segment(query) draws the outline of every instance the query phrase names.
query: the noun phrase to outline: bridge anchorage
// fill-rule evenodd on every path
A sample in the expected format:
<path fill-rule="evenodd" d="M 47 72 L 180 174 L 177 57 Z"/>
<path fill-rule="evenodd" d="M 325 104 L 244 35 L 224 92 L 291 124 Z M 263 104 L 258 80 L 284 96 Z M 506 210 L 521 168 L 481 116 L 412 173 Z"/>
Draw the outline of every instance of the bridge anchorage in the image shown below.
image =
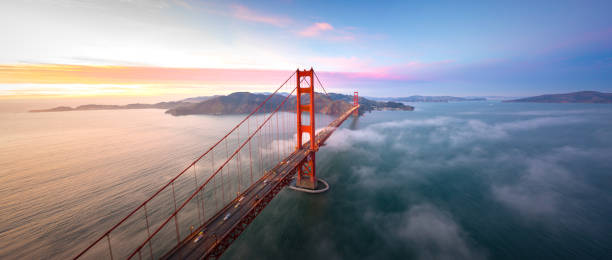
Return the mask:
<path fill-rule="evenodd" d="M 300 191 L 312 193 L 322 192 L 330 188 L 326 182 L 315 175 L 315 155 L 319 148 L 349 116 L 355 115 L 359 106 L 357 92 L 354 93 L 354 103 L 343 114 L 317 133 L 315 123 L 315 86 L 319 86 L 327 94 L 313 68 L 309 70 L 297 70 L 279 87 L 255 108 L 231 130 L 177 175 L 77 255 L 74 259 L 200 259 L 219 258 L 255 218 L 286 185 Z"/>

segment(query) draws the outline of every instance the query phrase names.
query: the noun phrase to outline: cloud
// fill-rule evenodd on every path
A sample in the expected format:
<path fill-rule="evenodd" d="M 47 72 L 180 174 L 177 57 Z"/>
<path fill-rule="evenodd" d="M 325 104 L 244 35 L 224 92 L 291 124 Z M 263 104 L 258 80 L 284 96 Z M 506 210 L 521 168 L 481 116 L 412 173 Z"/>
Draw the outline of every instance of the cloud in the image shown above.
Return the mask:
<path fill-rule="evenodd" d="M 304 37 L 312 37 L 319 36 L 322 32 L 326 31 L 330 31 L 334 30 L 334 27 L 328 23 L 322 22 L 318 22 L 320 23 L 315 23 L 312 25 L 299 32 L 299 36 L 300 35 Z"/>
<path fill-rule="evenodd" d="M 443 212 L 431 205 L 427 204 L 423 204 L 412 207 L 403 217 L 403 221 L 397 230 L 399 237 L 403 238 L 417 249 L 417 253 L 418 259 L 486 259 L 485 254 L 480 250 L 470 246 L 466 240 L 466 235 L 462 229 L 455 223 L 448 213 Z"/>
<path fill-rule="evenodd" d="M 569 116 L 565 117 L 542 117 L 531 119 L 492 124 L 487 123 L 480 120 L 467 120 L 458 118 L 443 116 L 425 119 L 409 119 L 398 121 L 385 122 L 371 125 L 364 129 L 355 131 L 349 135 L 354 138 L 359 138 L 361 134 L 369 138 L 373 136 L 377 138 L 373 140 L 383 140 L 385 137 L 382 132 L 395 129 L 414 128 L 431 128 L 429 131 L 429 141 L 433 143 L 438 143 L 447 142 L 456 145 L 477 140 L 494 140 L 508 137 L 512 131 L 520 131 L 552 126 L 578 123 L 584 121 L 581 118 Z"/>
<path fill-rule="evenodd" d="M 503 185 L 493 187 L 493 194 L 499 201 L 525 215 L 532 216 L 556 216 L 559 212 L 561 195 L 551 187 L 562 187 L 567 186 L 571 181 L 569 173 L 566 169 L 558 165 L 556 162 L 539 159 L 514 158 L 511 160 L 521 163 L 525 162 L 527 167 L 526 171 L 517 183 L 512 185 Z"/>
<path fill-rule="evenodd" d="M 262 14 L 250 9 L 243 5 L 231 5 L 232 12 L 232 16 L 242 20 L 254 22 L 267 24 L 279 27 L 285 27 L 291 24 L 292 20 L 288 18 L 284 17 L 275 16 Z"/>
<path fill-rule="evenodd" d="M 423 62 L 413 61 L 402 64 L 385 64 L 384 66 L 373 64 L 372 60 L 353 57 L 317 57 L 312 59 L 313 63 L 322 64 L 326 70 L 329 65 L 330 71 L 319 73 L 330 81 L 353 81 L 372 80 L 376 81 L 385 80 L 419 82 L 425 82 L 437 79 L 437 74 L 428 73 L 434 70 L 448 67 L 453 65 L 454 61 L 450 60 L 445 60 L 430 62 Z M 328 34 L 323 37 L 330 40 L 338 40 L 344 37 L 336 37 Z M 334 35 L 351 34 L 338 30 L 334 30 Z"/>
<path fill-rule="evenodd" d="M 584 119 L 570 116 L 562 116 L 560 117 L 542 117 L 531 119 L 500 123 L 491 124 L 478 120 L 468 120 L 446 117 L 437 117 L 432 119 L 420 120 L 415 120 L 409 119 L 404 121 L 383 123 L 377 126 L 385 128 L 394 127 L 435 127 L 430 133 L 430 141 L 434 143 L 447 142 L 456 145 L 479 140 L 492 140 L 506 138 L 514 131 L 521 131 L 545 127 L 578 123 L 584 121 Z"/>
<path fill-rule="evenodd" d="M 382 160 L 381 153 L 377 151 L 384 146 L 386 150 L 391 149 L 396 153 L 404 154 L 405 156 L 416 157 L 423 156 L 424 152 L 423 148 L 419 148 L 419 143 L 425 142 L 431 145 L 451 145 L 444 148 L 462 149 L 465 145 L 480 141 L 495 141 L 511 137 L 513 132 L 560 125 L 579 123 L 582 119 L 575 117 L 544 117 L 491 124 L 478 120 L 467 120 L 453 117 L 442 116 L 426 119 L 413 119 L 376 123 L 358 130 L 338 129 L 332 138 L 328 142 L 326 147 L 336 150 L 343 151 L 349 150 L 358 156 L 370 160 L 373 164 Z M 410 160 L 410 164 L 404 166 L 404 161 L 399 162 L 398 169 L 405 177 L 418 178 L 420 176 L 413 176 L 411 172 L 417 172 L 423 169 L 430 169 L 444 167 L 449 167 L 459 164 L 463 165 L 473 163 L 475 159 L 488 157 L 480 146 L 474 146 L 468 151 L 463 150 L 451 158 L 435 158 L 439 163 L 433 165 L 424 160 Z M 353 170 L 358 172 L 357 176 L 367 185 L 379 182 L 367 180 L 373 174 L 364 174 L 375 172 L 376 169 L 364 168 L 356 165 Z M 408 143 L 414 143 L 414 145 L 405 145 Z M 437 154 L 427 156 L 436 156 Z"/>
<path fill-rule="evenodd" d="M 192 5 L 187 2 L 188 1 L 180 0 L 173 0 L 174 3 L 184 8 L 189 9 L 193 9 Z"/>
<path fill-rule="evenodd" d="M 330 70 L 321 72 L 321 76 L 325 77 L 329 81 L 342 81 L 367 80 L 412 80 L 413 78 L 403 73 L 396 72 L 392 67 L 384 66 L 376 66 L 371 64 L 371 61 L 362 59 L 355 57 L 319 57 L 311 59 L 313 63 L 318 64 L 325 70 Z"/>
<path fill-rule="evenodd" d="M 357 130 L 339 129 L 328 142 L 328 148 L 343 151 L 349 151 L 357 157 L 373 165 L 396 156 L 407 159 L 388 163 L 383 169 L 360 164 L 356 164 L 351 166 L 359 185 L 374 188 L 384 186 L 395 186 L 387 179 L 408 178 L 413 183 L 427 181 L 427 175 L 420 174 L 456 167 L 471 167 L 475 164 L 490 164 L 492 160 L 497 164 L 514 168 L 526 162 L 524 167 L 535 174 L 525 180 L 532 183 L 537 180 L 539 171 L 553 171 L 560 181 L 565 179 L 566 171 L 556 166 L 557 158 L 547 158 L 543 161 L 511 154 L 496 157 L 487 149 L 487 145 L 503 139 L 509 139 L 515 132 L 581 122 L 582 119 L 574 117 L 546 117 L 497 123 L 487 123 L 480 120 L 468 120 L 451 117 L 435 117 L 426 119 L 410 119 L 372 124 L 362 129 Z M 539 200 L 539 204 L 552 205 L 547 202 L 555 199 L 553 194 L 540 193 L 533 201 L 521 194 L 530 194 L 520 188 L 496 187 L 495 191 L 505 203 L 514 203 L 513 207 L 530 207 L 524 204 Z M 585 153 L 572 149 L 565 149 L 563 153 L 578 156 Z M 441 145 L 453 154 L 438 153 Z M 544 213 L 551 210 L 544 207 L 538 208 Z M 571 160 L 571 156 L 565 156 L 566 160 Z"/>
<path fill-rule="evenodd" d="M 515 115 L 536 116 L 546 116 L 565 115 L 570 115 L 568 114 L 576 115 L 574 114 L 582 115 L 588 113 L 592 114 L 595 113 L 600 113 L 603 111 L 592 109 L 577 109 L 575 110 L 534 110 L 522 111 L 506 113 L 503 114 Z"/>
<path fill-rule="evenodd" d="M 291 71 L 272 70 L 238 69 L 192 68 L 147 67 L 143 66 L 99 66 L 56 64 L 44 64 L 42 65 L 0 65 L 0 83 L 9 83 L 14 84 L 29 83 L 52 84 L 160 84 L 173 83 L 177 84 L 186 83 L 209 83 L 213 82 L 226 83 L 234 82 L 251 83 L 268 83 L 275 84 L 291 75 Z"/>
<path fill-rule="evenodd" d="M 265 87 L 264 91 L 269 89 L 291 75 L 291 71 L 268 69 L 241 69 L 219 68 L 183 68 L 144 66 L 83 65 L 61 64 L 16 64 L 14 65 L 0 65 L 0 84 L 9 85 L 37 84 L 43 89 L 61 89 L 67 84 L 98 85 L 157 85 L 166 86 L 166 90 L 172 90 L 174 86 L 213 86 L 217 85 L 225 87 L 230 86 L 241 86 L 243 91 L 247 86 L 252 91 L 252 86 Z M 366 78 L 394 78 L 394 76 L 379 72 L 356 73 L 350 72 L 324 72 L 318 73 L 323 81 L 336 84 L 353 80 L 357 77 Z M 17 95 L 22 94 L 17 92 L 11 92 L 10 95 Z"/>
<path fill-rule="evenodd" d="M 486 123 L 480 120 L 468 120 L 461 124 L 448 128 L 439 128 L 434 131 L 431 136 L 434 142 L 439 142 L 448 141 L 452 144 L 456 145 L 477 140 L 492 140 L 506 138 L 510 136 L 510 132 L 515 131 L 521 131 L 546 127 L 578 123 L 584 121 L 581 118 L 568 116 L 564 117 L 542 117 L 531 119 L 492 124 Z M 443 138 L 448 137 L 448 139 Z"/>
<path fill-rule="evenodd" d="M 410 78 L 404 75 L 391 73 L 387 71 L 383 70 L 370 70 L 372 71 L 352 72 L 326 72 L 319 74 L 324 75 L 329 78 L 329 81 L 344 81 L 367 80 L 410 80 Z"/>
<path fill-rule="evenodd" d="M 385 140 L 385 136 L 374 129 L 367 128 L 362 130 L 355 130 L 339 129 L 334 133 L 334 137 L 327 141 L 327 146 L 334 149 L 346 149 L 357 143 L 377 144 L 381 144 Z"/>
<path fill-rule="evenodd" d="M 518 165 L 525 169 L 516 173 L 519 178 L 515 182 L 495 185 L 491 187 L 494 197 L 503 204 L 515 210 L 520 214 L 531 218 L 548 219 L 552 218 L 561 219 L 565 212 L 572 212 L 572 205 L 580 205 L 579 201 L 569 194 L 579 193 L 583 195 L 596 195 L 598 191 L 582 180 L 584 178 L 564 165 L 568 162 L 594 160 L 600 162 L 606 162 L 606 155 L 612 153 L 609 149 L 581 149 L 570 146 L 565 146 L 541 155 L 528 157 L 520 154 L 510 154 L 493 159 L 498 164 L 509 164 Z M 612 165 L 608 162 L 608 167 Z"/>
<path fill-rule="evenodd" d="M 352 27 L 344 27 L 344 29 L 335 28 L 331 24 L 324 22 L 317 22 L 296 33 L 300 36 L 307 38 L 319 38 L 327 41 L 336 42 L 340 42 L 351 41 L 355 40 L 355 34 Z"/>
<path fill-rule="evenodd" d="M 349 191 L 360 190 L 360 195 L 351 199 L 351 203 L 374 206 L 363 209 L 363 215 L 354 217 L 354 222 L 372 228 L 386 252 L 398 252 L 397 255 L 409 255 L 419 259 L 483 259 L 488 257 L 488 250 L 481 248 L 482 233 L 466 228 L 480 222 L 464 214 L 453 215 L 449 212 L 463 212 L 456 203 L 448 203 L 448 194 L 469 187 L 466 193 L 454 195 L 453 200 L 468 202 L 486 211 L 493 209 L 497 211 L 484 217 L 488 221 L 494 221 L 500 216 L 507 218 L 490 229 L 501 230 L 510 226 L 525 229 L 535 228 L 556 232 L 561 229 L 584 232 L 601 232 L 601 227 L 606 227 L 601 209 L 591 203 L 601 204 L 608 197 L 604 185 L 599 189 L 588 174 L 599 174 L 595 181 L 600 181 L 612 164 L 607 157 L 612 153 L 608 147 L 598 149 L 572 146 L 555 147 L 555 145 L 566 145 L 568 141 L 548 138 L 541 141 L 522 137 L 526 135 L 546 136 L 547 132 L 572 124 L 583 125 L 584 116 L 544 116 L 534 118 L 530 117 L 495 117 L 495 121 L 466 119 L 451 116 L 372 123 L 358 130 L 339 129 L 330 140 L 330 146 L 344 149 L 331 160 L 350 169 L 331 181 L 343 184 L 331 186 Z M 378 156 L 383 160 L 371 162 L 370 154 Z M 435 134 L 441 142 L 432 142 L 431 138 Z M 382 258 L 393 258 L 383 254 Z M 333 143 L 339 137 L 338 144 Z"/>
<path fill-rule="evenodd" d="M 406 127 L 425 126 L 440 126 L 447 125 L 453 122 L 457 122 L 458 120 L 454 118 L 450 117 L 446 117 L 442 116 L 443 117 L 437 117 L 419 120 L 412 119 L 408 119 L 400 121 L 393 121 L 376 124 L 371 127 L 384 129 L 387 128 L 402 128 Z"/>
<path fill-rule="evenodd" d="M 581 172 L 582 166 L 592 160 L 594 167 L 609 169 L 612 165 L 606 158 L 612 153 L 609 149 L 580 148 L 571 146 L 555 147 L 548 145 L 533 149 L 529 148 L 543 144 L 530 139 L 514 138 L 521 131 L 540 135 L 565 124 L 577 124 L 581 118 L 575 116 L 511 117 L 495 117 L 495 121 L 469 119 L 447 116 L 413 119 L 419 115 L 406 114 L 407 120 L 384 121 L 387 117 L 365 119 L 363 128 L 355 130 L 340 127 L 321 152 L 319 164 L 321 174 L 332 186 L 332 193 L 350 197 L 352 199 L 323 199 L 314 203 L 309 199 L 305 206 L 288 200 L 285 204 L 329 217 L 328 222 L 311 225 L 325 233 L 330 225 L 341 226 L 347 215 L 351 215 L 351 225 L 355 227 L 347 232 L 338 232 L 327 242 L 314 242 L 315 247 L 327 254 L 348 258 L 376 259 L 403 256 L 419 259 L 486 259 L 490 254 L 482 243 L 482 232 L 467 228 L 486 222 L 496 223 L 489 230 L 503 230 L 510 226 L 522 229 L 534 224 L 554 228 L 559 222 L 564 228 L 597 229 L 607 226 L 596 219 L 584 227 L 585 218 L 568 219 L 589 208 L 591 198 L 604 193 L 592 188 L 584 177 L 589 171 Z M 471 218 L 464 211 L 459 202 L 464 201 L 487 212 L 492 209 L 499 212 L 483 215 L 476 211 L 483 218 Z M 370 238 L 365 246 L 358 241 L 343 244 L 354 232 Z M 362 253 L 343 249 L 356 247 L 372 254 Z M 465 138 L 451 145 L 453 138 Z M 447 196 L 455 193 L 450 204 Z M 441 141 L 432 143 L 432 135 Z M 503 145 L 509 141 L 515 142 L 511 146 Z M 586 214 L 602 214 L 594 210 Z M 500 215 L 507 218 L 496 222 Z M 302 222 L 308 223 L 310 214 Z"/>
<path fill-rule="evenodd" d="M 595 109 L 576 109 L 572 110 L 527 110 L 523 111 L 503 112 L 495 112 L 489 111 L 483 112 L 481 111 L 459 112 L 456 114 L 463 115 L 507 115 L 530 116 L 557 116 L 576 115 L 593 114 L 597 114 L 606 113 L 606 111 Z"/>
<path fill-rule="evenodd" d="M 525 120 L 497 124 L 495 127 L 501 130 L 526 130 L 538 128 L 546 126 L 552 126 L 570 124 L 578 123 L 584 121 L 584 119 L 578 117 L 564 116 L 559 117 L 543 117 Z"/>
<path fill-rule="evenodd" d="M 327 70 L 336 70 L 340 68 L 347 69 L 352 69 L 360 71 L 368 71 L 372 70 L 369 60 L 365 60 L 354 56 L 348 57 L 340 57 L 336 56 L 334 57 L 313 57 L 311 60 L 312 63 L 317 64 L 318 69 Z"/>
<path fill-rule="evenodd" d="M 162 9 L 166 8 L 171 7 L 173 3 L 185 7 L 189 4 L 182 0 L 132 0 L 110 1 L 107 3 L 96 1 L 67 0 L 63 0 L 61 1 L 47 1 L 53 4 L 64 6 L 88 7 L 91 8 L 109 8 L 109 6 L 118 5 L 131 5 L 143 8 Z"/>
<path fill-rule="evenodd" d="M 406 211 L 399 213 L 386 213 L 376 212 L 370 209 L 365 212 L 364 217 L 366 221 L 370 222 L 372 226 L 376 227 L 383 237 L 389 240 L 386 244 L 398 246 L 405 250 L 407 249 L 415 253 L 418 259 L 486 259 L 486 252 L 470 243 L 468 234 L 455 222 L 449 213 L 441 210 L 429 203 L 421 203 L 411 207 Z"/>

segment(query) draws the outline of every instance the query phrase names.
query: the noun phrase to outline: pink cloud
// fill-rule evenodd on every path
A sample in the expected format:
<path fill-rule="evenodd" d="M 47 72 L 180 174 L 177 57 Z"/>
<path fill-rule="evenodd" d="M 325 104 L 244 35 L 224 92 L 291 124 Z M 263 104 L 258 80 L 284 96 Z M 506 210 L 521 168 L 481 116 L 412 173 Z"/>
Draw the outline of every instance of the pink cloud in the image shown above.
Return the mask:
<path fill-rule="evenodd" d="M 261 14 L 254 11 L 245 6 L 241 5 L 231 5 L 232 12 L 232 16 L 239 19 L 253 22 L 262 23 L 273 25 L 279 27 L 285 27 L 292 23 L 292 20 L 288 18 Z"/>
<path fill-rule="evenodd" d="M 183 86 L 188 85 L 274 85 L 287 78 L 291 74 L 293 69 L 285 70 L 255 69 L 187 68 L 151 67 L 135 66 L 92 66 L 63 64 L 51 65 L 0 65 L 0 84 L 103 84 L 130 85 L 134 84 L 175 85 Z M 331 85 L 346 86 L 357 83 L 366 82 L 388 81 L 423 82 L 443 79 L 449 76 L 448 72 L 458 68 L 453 60 L 444 60 L 428 62 L 410 61 L 400 64 L 383 65 L 375 64 L 370 60 L 352 56 L 350 57 L 314 57 L 307 62 L 312 64 L 323 80 Z"/>
<path fill-rule="evenodd" d="M 322 31 L 329 31 L 334 30 L 333 26 L 328 23 L 322 22 L 320 23 L 314 23 L 314 24 L 299 32 L 299 35 L 306 37 L 312 37 L 320 35 Z"/>
<path fill-rule="evenodd" d="M 194 8 L 187 2 L 183 0 L 173 0 L 174 3 L 184 8 L 192 10 Z"/>
<path fill-rule="evenodd" d="M 414 78 L 410 75 L 405 72 L 398 71 L 393 67 L 376 67 L 368 65 L 362 61 L 352 58 L 345 61 L 347 62 L 354 61 L 354 64 L 362 64 L 357 66 L 349 67 L 345 67 L 345 69 L 338 71 L 327 71 L 321 72 L 321 75 L 324 75 L 328 77 L 332 80 L 344 81 L 349 80 L 349 81 L 358 80 L 388 80 L 392 81 L 413 80 Z"/>
<path fill-rule="evenodd" d="M 349 58 L 339 58 L 316 58 L 321 64 L 338 66 L 338 71 L 328 71 L 320 72 L 321 76 L 327 77 L 331 82 L 340 83 L 344 82 L 373 81 L 402 81 L 421 82 L 434 80 L 439 77 L 438 72 L 443 71 L 456 63 L 452 60 L 445 60 L 429 62 L 410 61 L 405 63 L 386 66 L 377 66 L 372 64 L 368 61 L 353 57 Z"/>
<path fill-rule="evenodd" d="M 310 60 L 312 64 L 317 64 L 327 69 L 338 70 L 345 70 L 349 69 L 356 70 L 366 70 L 370 69 L 369 62 L 359 58 L 353 56 L 349 57 L 314 57 Z"/>
<path fill-rule="evenodd" d="M 418 77 L 420 78 L 429 72 L 444 68 L 455 63 L 451 60 L 444 60 L 431 62 L 409 61 L 402 63 L 383 66 L 377 65 L 370 59 L 364 59 L 352 56 L 350 57 L 312 57 L 311 63 L 324 70 L 331 76 L 335 78 L 373 80 L 414 80 Z"/>
<path fill-rule="evenodd" d="M 393 74 L 389 72 L 383 71 L 371 71 L 369 72 L 321 72 L 322 75 L 330 76 L 332 78 L 341 79 L 360 80 L 358 79 L 365 80 L 410 80 L 411 78 L 406 75 Z"/>
<path fill-rule="evenodd" d="M 334 42 L 341 41 L 351 41 L 355 40 L 354 33 L 351 31 L 355 28 L 351 27 L 341 28 L 334 28 L 331 24 L 323 22 L 319 22 L 313 24 L 310 26 L 297 33 L 299 36 L 311 38 L 318 37 L 322 39 Z"/>

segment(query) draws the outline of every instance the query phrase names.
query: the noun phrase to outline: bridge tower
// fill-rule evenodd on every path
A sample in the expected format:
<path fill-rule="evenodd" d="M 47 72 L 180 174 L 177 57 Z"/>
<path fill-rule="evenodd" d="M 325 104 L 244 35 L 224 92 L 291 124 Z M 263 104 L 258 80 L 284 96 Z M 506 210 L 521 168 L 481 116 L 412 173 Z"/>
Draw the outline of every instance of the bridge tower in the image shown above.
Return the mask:
<path fill-rule="evenodd" d="M 302 137 L 304 133 L 308 133 L 310 142 L 309 147 L 309 153 L 301 164 L 297 169 L 297 175 L 296 186 L 309 189 L 316 189 L 317 185 L 317 179 L 315 173 L 315 154 L 318 149 L 318 146 L 315 140 L 315 109 L 314 104 L 315 100 L 314 83 L 314 71 L 312 68 L 309 70 L 297 70 L 297 97 L 297 143 L 296 150 L 299 150 L 303 145 Z M 302 117 L 304 113 L 308 113 L 309 117 L 308 124 L 304 124 Z"/>
<path fill-rule="evenodd" d="M 358 96 L 358 92 L 356 91 L 354 92 L 353 105 L 354 107 L 358 106 L 358 102 L 359 100 Z M 358 109 L 355 109 L 353 114 L 354 116 L 358 116 Z"/>

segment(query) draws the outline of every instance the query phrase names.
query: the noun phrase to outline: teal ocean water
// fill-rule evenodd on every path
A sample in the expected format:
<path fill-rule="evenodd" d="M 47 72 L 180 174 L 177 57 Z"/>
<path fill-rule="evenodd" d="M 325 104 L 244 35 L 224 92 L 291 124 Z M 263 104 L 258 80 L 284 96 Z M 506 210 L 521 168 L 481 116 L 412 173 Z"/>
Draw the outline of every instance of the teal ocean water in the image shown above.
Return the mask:
<path fill-rule="evenodd" d="M 367 114 L 355 122 L 346 121 L 345 128 L 334 134 L 325 148 L 321 149 L 317 169 L 319 175 L 331 184 L 331 191 L 322 195 L 309 195 L 284 190 L 253 223 L 224 255 L 224 259 L 253 259 L 258 258 L 281 259 L 612 259 L 612 138 L 612 105 L 540 104 L 518 104 L 491 102 L 463 103 L 417 103 L 415 112 L 378 112 Z"/>
<path fill-rule="evenodd" d="M 331 189 L 326 194 L 314 195 L 284 189 L 223 255 L 224 259 L 606 259 L 612 258 L 612 111 L 611 105 L 569 104 L 517 104 L 493 102 L 468 102 L 464 103 L 416 103 L 414 112 L 385 111 L 368 113 L 357 119 L 348 119 L 317 155 L 317 174 L 330 183 Z M 196 116 L 172 117 L 159 110 L 128 110 L 124 111 L 81 111 L 61 113 L 0 113 L 0 259 L 64 259 L 74 255 L 178 172 L 240 120 L 241 116 Z M 321 126 L 330 118 L 322 118 Z"/>

